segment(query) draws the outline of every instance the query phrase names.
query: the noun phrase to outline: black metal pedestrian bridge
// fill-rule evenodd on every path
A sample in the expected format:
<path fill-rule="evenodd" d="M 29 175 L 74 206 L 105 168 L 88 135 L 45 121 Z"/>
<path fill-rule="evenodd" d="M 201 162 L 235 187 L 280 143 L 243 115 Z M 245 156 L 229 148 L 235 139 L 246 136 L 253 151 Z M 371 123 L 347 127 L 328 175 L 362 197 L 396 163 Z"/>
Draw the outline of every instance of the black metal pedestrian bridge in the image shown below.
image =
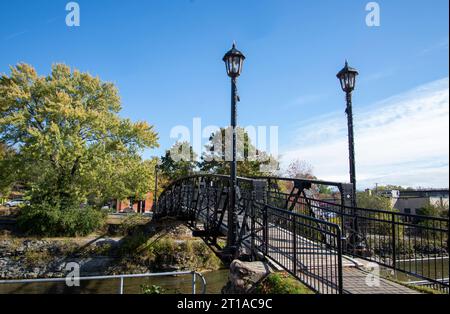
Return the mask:
<path fill-rule="evenodd" d="M 310 180 L 266 177 L 262 178 L 238 178 L 234 210 L 230 208 L 231 177 L 216 175 L 196 175 L 177 180 L 170 184 L 160 196 L 155 211 L 155 219 L 174 217 L 188 221 L 196 233 L 212 244 L 217 244 L 219 238 L 226 237 L 227 245 L 222 252 L 224 257 L 254 260 L 265 260 L 286 271 L 316 292 L 326 294 L 359 293 L 411 293 L 415 291 L 385 279 L 377 277 L 360 266 L 372 262 L 373 271 L 380 269 L 382 273 L 394 271 L 410 281 L 418 281 L 448 293 L 449 254 L 448 235 L 449 219 L 402 214 L 394 211 L 357 208 L 351 206 L 354 195 L 351 184 Z M 320 194 L 322 186 L 328 187 L 333 193 Z M 229 221 L 234 222 L 230 229 Z"/>

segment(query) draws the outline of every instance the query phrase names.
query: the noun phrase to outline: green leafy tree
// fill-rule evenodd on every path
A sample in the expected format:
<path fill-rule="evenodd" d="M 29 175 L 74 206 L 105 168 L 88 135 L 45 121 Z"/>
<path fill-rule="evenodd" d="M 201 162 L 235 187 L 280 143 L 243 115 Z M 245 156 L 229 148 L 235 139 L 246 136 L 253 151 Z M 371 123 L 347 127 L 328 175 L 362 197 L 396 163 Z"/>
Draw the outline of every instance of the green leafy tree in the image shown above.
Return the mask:
<path fill-rule="evenodd" d="M 414 190 L 414 188 L 410 187 L 406 187 L 395 185 L 379 185 L 381 186 L 377 186 L 377 190 L 380 191 L 388 191 L 392 190 L 407 191 Z"/>
<path fill-rule="evenodd" d="M 358 207 L 363 208 L 373 209 L 384 210 L 393 210 L 392 205 L 390 199 L 386 197 L 379 195 L 369 193 L 365 192 L 358 192 L 357 195 L 357 201 Z"/>
<path fill-rule="evenodd" d="M 395 209 L 394 209 L 389 198 L 383 196 L 370 193 L 366 192 L 357 192 L 357 204 L 359 208 L 372 209 L 376 210 L 380 210 L 380 212 L 375 211 L 373 212 L 369 211 L 365 214 L 368 220 L 364 220 L 364 217 L 359 220 L 370 222 L 369 226 L 363 226 L 370 229 L 366 233 L 373 233 L 388 236 L 392 236 L 392 213 L 399 212 Z M 397 226 L 396 231 L 398 235 L 403 234 L 403 226 Z M 399 217 L 395 216 L 394 219 L 399 220 Z M 388 238 L 389 242 L 392 239 Z"/>
<path fill-rule="evenodd" d="M 193 174 L 197 166 L 197 157 L 191 145 L 187 142 L 177 142 L 172 146 L 170 150 L 166 151 L 165 155 L 161 157 L 161 163 L 159 166 L 161 173 L 161 180 L 172 181 Z"/>
<path fill-rule="evenodd" d="M 20 64 L 12 68 L 9 76 L 5 74 L 0 76 L 0 142 L 16 152 L 2 161 L 6 165 L 14 165 L 18 179 L 29 183 L 31 190 L 31 207 L 36 206 L 45 213 L 44 207 L 62 211 L 78 207 L 92 198 L 100 202 L 109 198 L 127 195 L 132 192 L 140 194 L 149 189 L 153 167 L 138 156 L 143 149 L 157 147 L 157 135 L 151 126 L 144 122 L 134 122 L 120 117 L 121 103 L 116 87 L 86 73 L 71 69 L 63 64 L 54 65 L 49 76 L 39 76 L 33 67 L 26 64 Z"/>
<path fill-rule="evenodd" d="M 417 214 L 422 216 L 437 217 L 444 217 L 445 219 L 446 214 L 448 217 L 448 212 L 449 208 L 447 204 L 432 204 L 431 202 L 427 202 L 424 206 L 417 211 Z"/>
<path fill-rule="evenodd" d="M 425 238 L 429 241 L 434 240 L 433 242 L 439 243 L 438 239 L 443 236 L 443 233 L 434 229 L 442 229 L 446 228 L 446 224 L 440 221 L 434 220 L 427 218 L 423 217 L 419 217 L 416 222 L 417 222 L 419 226 L 427 227 L 420 230 L 420 235 Z M 417 215 L 421 216 L 441 218 L 448 218 L 448 204 L 433 204 L 428 201 L 424 206 L 417 211 Z M 448 233 L 446 237 L 448 240 Z M 441 241 L 444 243 L 447 241 Z"/>
<path fill-rule="evenodd" d="M 278 161 L 272 156 L 263 151 L 257 149 L 252 143 L 248 133 L 242 128 L 237 127 L 237 170 L 238 176 L 247 177 L 267 176 L 275 173 L 278 169 Z M 202 172 L 217 174 L 221 174 L 230 175 L 230 160 L 232 160 L 232 137 L 231 126 L 226 129 L 222 128 L 210 136 L 209 142 L 205 146 L 206 150 L 202 155 L 199 167 Z"/>

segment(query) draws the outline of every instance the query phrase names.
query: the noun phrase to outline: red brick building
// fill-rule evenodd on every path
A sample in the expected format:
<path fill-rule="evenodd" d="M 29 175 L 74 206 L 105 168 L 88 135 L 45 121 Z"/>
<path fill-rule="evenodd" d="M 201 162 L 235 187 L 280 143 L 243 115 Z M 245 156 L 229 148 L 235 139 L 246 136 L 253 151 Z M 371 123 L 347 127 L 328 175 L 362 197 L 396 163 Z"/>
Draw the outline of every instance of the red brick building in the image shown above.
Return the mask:
<path fill-rule="evenodd" d="M 154 200 L 152 192 L 150 192 L 146 194 L 145 200 L 140 200 L 138 201 L 131 198 L 124 200 L 118 201 L 120 200 L 115 200 L 113 203 L 113 208 L 115 208 L 117 212 L 122 213 L 120 212 L 125 212 L 146 213 L 151 212 L 153 208 L 153 204 Z"/>

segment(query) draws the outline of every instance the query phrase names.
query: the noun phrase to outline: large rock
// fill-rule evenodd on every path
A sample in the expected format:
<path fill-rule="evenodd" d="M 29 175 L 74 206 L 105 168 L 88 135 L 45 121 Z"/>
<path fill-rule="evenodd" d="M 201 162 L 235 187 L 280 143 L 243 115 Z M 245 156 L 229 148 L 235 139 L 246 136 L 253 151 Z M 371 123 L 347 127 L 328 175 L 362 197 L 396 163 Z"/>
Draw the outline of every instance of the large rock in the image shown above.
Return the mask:
<path fill-rule="evenodd" d="M 258 283 L 271 273 L 271 270 L 267 263 L 261 262 L 245 262 L 238 260 L 234 260 L 230 266 L 229 280 L 226 285 L 222 290 L 222 294 L 246 294 L 250 293 L 255 287 Z"/>

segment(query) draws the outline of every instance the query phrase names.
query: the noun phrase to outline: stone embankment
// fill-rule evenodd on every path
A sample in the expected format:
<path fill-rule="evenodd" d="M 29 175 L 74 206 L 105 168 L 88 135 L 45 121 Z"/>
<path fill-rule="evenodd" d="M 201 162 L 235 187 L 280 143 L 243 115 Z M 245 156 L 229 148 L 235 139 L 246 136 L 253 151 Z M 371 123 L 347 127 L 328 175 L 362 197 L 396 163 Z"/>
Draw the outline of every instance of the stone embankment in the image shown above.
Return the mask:
<path fill-rule="evenodd" d="M 12 236 L 6 236 L 0 239 L 0 279 L 26 279 L 63 277 L 74 269 L 66 269 L 67 263 L 77 263 L 80 267 L 80 275 L 85 276 L 172 271 L 191 270 L 205 271 L 210 270 L 216 270 L 222 267 L 221 262 L 211 249 L 200 239 L 193 237 L 190 229 L 181 223 L 174 221 L 167 221 L 163 223 L 154 223 L 143 225 L 132 225 L 116 237 L 96 238 L 69 238 L 47 239 L 23 238 Z"/>
<path fill-rule="evenodd" d="M 80 264 L 80 275 L 85 276 L 102 274 L 105 269 L 113 263 L 114 259 L 110 254 L 112 248 L 117 246 L 117 241 L 110 239 L 95 239 L 87 243 L 80 243 L 64 240 L 47 240 L 25 239 L 4 239 L 0 241 L 0 279 L 26 279 L 41 278 L 62 277 L 69 271 L 65 269 L 67 263 L 74 262 Z"/>

